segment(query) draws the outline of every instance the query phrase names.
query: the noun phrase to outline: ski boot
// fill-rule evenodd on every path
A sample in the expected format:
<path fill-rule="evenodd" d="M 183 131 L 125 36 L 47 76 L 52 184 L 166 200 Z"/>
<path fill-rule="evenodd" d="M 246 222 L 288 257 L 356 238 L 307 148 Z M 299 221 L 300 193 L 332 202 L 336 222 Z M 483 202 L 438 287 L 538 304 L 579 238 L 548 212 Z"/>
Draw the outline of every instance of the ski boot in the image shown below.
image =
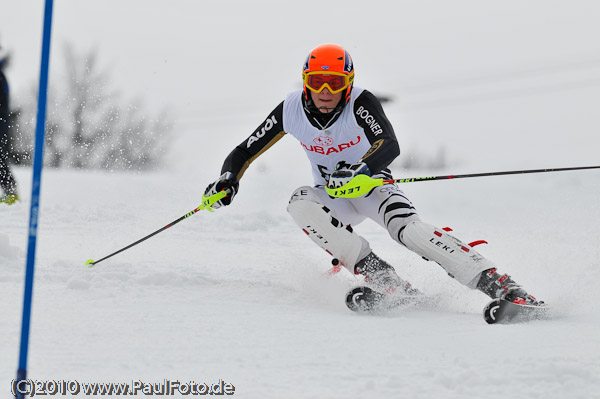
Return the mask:
<path fill-rule="evenodd" d="M 481 277 L 477 285 L 478 289 L 493 299 L 503 299 L 516 304 L 523 305 L 544 306 L 544 302 L 538 300 L 533 296 L 529 294 L 519 285 L 506 274 L 502 275 L 496 272 L 496 267 L 482 272 Z"/>
<path fill-rule="evenodd" d="M 421 295 L 421 292 L 412 287 L 410 283 L 400 278 L 396 273 L 394 268 L 371 251 L 370 253 L 355 265 L 355 274 L 365 275 L 365 282 L 376 291 L 385 294 L 390 294 L 396 292 L 399 294 L 405 294 L 410 296 Z"/>

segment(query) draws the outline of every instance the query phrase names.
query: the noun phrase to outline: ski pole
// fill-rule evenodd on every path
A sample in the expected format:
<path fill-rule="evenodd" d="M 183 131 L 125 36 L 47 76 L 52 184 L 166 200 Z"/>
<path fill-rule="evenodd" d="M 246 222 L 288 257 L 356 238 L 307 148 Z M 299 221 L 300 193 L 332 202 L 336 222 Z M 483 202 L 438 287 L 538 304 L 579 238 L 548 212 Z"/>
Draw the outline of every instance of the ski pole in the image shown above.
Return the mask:
<path fill-rule="evenodd" d="M 206 209 L 211 212 L 215 212 L 210 208 L 214 203 L 227 196 L 226 191 L 224 190 L 209 197 L 202 196 L 202 203 L 200 206 L 174 221 L 133 243 L 121 249 L 102 258 L 97 261 L 90 259 L 87 260 L 85 265 L 90 268 L 102 261 L 109 258 L 134 246 L 169 228 L 183 220 L 193 215 L 201 210 Z"/>
<path fill-rule="evenodd" d="M 372 178 L 366 175 L 358 175 L 345 185 L 334 189 L 326 187 L 327 192 L 331 197 L 354 198 L 361 197 L 375 188 L 386 184 L 401 183 L 407 183 L 424 181 L 443 180 L 463 178 L 493 176 L 536 173 L 567 171 L 590 169 L 600 169 L 600 166 L 586 166 L 584 167 L 552 168 L 543 169 L 508 171 L 467 174 L 424 177 L 392 179 L 385 179 L 381 178 L 377 179 Z"/>

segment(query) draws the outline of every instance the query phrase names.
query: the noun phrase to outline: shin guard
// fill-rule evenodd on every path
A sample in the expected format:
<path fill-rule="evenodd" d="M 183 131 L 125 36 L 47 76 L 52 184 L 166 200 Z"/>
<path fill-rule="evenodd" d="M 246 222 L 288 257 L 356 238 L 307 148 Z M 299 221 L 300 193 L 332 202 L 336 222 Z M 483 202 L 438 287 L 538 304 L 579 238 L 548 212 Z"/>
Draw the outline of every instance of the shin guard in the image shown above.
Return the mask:
<path fill-rule="evenodd" d="M 428 260 L 434 261 L 444 268 L 449 275 L 470 288 L 475 289 L 479 280 L 482 272 L 490 269 L 494 267 L 493 263 L 484 257 L 468 245 L 459 240 L 446 232 L 433 226 L 419 221 L 408 223 L 401 234 L 401 241 L 406 247 Z"/>
<path fill-rule="evenodd" d="M 328 208 L 319 203 L 307 200 L 294 200 L 288 206 L 288 211 L 296 223 L 309 237 L 314 242 L 342 263 L 349 270 L 354 274 L 354 267 L 358 260 L 361 259 L 371 252 L 370 246 L 366 240 L 355 233 L 349 225 L 345 226 L 337 219 L 332 215 Z"/>

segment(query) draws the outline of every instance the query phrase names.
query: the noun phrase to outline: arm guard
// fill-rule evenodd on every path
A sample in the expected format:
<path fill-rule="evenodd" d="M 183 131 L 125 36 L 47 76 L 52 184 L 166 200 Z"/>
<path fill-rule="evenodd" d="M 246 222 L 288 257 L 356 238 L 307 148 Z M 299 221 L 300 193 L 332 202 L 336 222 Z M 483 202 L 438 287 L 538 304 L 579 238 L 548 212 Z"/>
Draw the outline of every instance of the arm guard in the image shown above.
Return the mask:
<path fill-rule="evenodd" d="M 283 130 L 283 101 L 270 114 L 249 137 L 233 149 L 224 162 L 221 173 L 232 172 L 239 182 L 247 168 L 252 162 L 280 139 L 285 133 Z"/>
<path fill-rule="evenodd" d="M 371 144 L 371 147 L 360 160 L 367 164 L 372 174 L 376 174 L 386 168 L 400 153 L 400 149 L 392 126 L 390 122 L 387 118 L 379 101 L 373 94 L 365 90 L 356 100 L 354 104 L 354 113 L 357 123 L 363 128 L 368 139 Z"/>

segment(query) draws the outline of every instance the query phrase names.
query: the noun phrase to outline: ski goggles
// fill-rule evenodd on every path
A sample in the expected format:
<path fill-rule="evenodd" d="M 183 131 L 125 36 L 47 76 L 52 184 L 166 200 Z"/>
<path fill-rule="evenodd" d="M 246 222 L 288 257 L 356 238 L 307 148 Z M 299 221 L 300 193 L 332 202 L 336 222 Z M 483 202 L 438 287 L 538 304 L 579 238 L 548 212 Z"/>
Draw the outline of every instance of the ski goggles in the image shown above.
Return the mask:
<path fill-rule="evenodd" d="M 309 72 L 304 74 L 303 79 L 304 83 L 311 91 L 319 93 L 326 87 L 333 94 L 340 92 L 347 88 L 353 82 L 353 74 L 349 76 L 345 74 L 337 72 L 315 71 L 317 72 Z"/>

